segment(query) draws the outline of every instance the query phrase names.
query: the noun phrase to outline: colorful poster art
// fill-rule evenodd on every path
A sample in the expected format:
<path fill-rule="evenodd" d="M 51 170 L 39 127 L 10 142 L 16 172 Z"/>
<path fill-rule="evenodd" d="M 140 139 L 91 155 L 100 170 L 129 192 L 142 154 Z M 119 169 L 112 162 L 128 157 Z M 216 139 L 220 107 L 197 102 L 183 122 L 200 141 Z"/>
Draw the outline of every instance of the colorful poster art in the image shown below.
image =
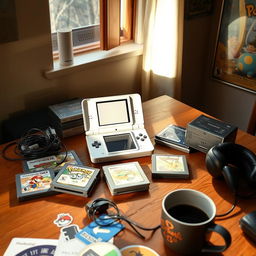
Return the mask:
<path fill-rule="evenodd" d="M 224 0 L 223 3 L 222 13 L 219 27 L 219 31 L 215 54 L 213 69 L 213 78 L 217 79 L 230 85 L 255 93 L 256 91 L 256 2 L 253 0 Z"/>

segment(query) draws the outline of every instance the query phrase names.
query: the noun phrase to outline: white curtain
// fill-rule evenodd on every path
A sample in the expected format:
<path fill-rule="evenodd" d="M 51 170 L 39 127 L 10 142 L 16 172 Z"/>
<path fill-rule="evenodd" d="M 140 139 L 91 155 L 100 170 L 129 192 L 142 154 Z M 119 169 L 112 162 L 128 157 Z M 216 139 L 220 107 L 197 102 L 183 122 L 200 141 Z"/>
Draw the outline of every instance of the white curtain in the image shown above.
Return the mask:
<path fill-rule="evenodd" d="M 142 89 L 142 97 L 143 101 L 165 94 L 180 99 L 181 77 L 182 44 L 183 26 L 183 20 L 184 0 L 137 0 L 137 15 L 135 35 L 135 42 L 144 44 L 143 51 Z"/>

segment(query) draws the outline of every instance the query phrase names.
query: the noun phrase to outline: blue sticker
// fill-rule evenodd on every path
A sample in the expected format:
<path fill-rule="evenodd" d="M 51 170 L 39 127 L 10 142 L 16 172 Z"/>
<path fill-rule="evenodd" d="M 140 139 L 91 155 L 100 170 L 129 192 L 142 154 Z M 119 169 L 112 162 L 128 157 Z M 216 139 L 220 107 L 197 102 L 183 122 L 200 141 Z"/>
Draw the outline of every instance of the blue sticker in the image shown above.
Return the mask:
<path fill-rule="evenodd" d="M 118 222 L 115 222 L 109 226 L 100 226 L 95 222 L 91 222 L 89 225 L 84 228 L 78 233 L 77 232 L 76 237 L 82 241 L 87 244 L 90 244 L 94 242 L 105 242 L 109 241 L 109 240 L 123 229 L 124 229 L 124 225 Z M 111 222 L 111 221 L 107 215 L 102 215 L 96 220 L 100 223 L 102 223 L 106 224 Z M 104 218 L 107 217 L 105 221 Z"/>

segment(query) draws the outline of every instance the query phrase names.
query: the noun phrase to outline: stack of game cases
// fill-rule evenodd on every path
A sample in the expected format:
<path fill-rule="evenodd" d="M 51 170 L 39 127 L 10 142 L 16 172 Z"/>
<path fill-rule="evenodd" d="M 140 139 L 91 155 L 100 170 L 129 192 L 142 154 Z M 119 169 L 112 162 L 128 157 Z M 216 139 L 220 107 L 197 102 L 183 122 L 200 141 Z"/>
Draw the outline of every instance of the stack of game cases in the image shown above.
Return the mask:
<path fill-rule="evenodd" d="M 49 106 L 50 120 L 50 122 L 51 126 L 55 128 L 57 134 L 62 138 L 69 137 L 74 135 L 83 133 L 84 129 L 81 103 L 82 99 L 76 99 L 72 100 L 57 104 Z"/>

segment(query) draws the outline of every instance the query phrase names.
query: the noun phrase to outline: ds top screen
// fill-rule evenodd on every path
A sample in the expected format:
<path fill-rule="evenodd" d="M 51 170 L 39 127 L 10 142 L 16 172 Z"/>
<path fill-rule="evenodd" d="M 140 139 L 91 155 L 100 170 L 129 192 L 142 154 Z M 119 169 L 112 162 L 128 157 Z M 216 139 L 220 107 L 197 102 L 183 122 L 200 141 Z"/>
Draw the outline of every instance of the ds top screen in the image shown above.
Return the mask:
<path fill-rule="evenodd" d="M 127 100 L 125 98 L 124 100 L 120 100 L 101 102 L 96 102 L 98 115 L 99 124 L 100 126 L 118 124 L 131 122 L 130 121 L 128 110 Z"/>

